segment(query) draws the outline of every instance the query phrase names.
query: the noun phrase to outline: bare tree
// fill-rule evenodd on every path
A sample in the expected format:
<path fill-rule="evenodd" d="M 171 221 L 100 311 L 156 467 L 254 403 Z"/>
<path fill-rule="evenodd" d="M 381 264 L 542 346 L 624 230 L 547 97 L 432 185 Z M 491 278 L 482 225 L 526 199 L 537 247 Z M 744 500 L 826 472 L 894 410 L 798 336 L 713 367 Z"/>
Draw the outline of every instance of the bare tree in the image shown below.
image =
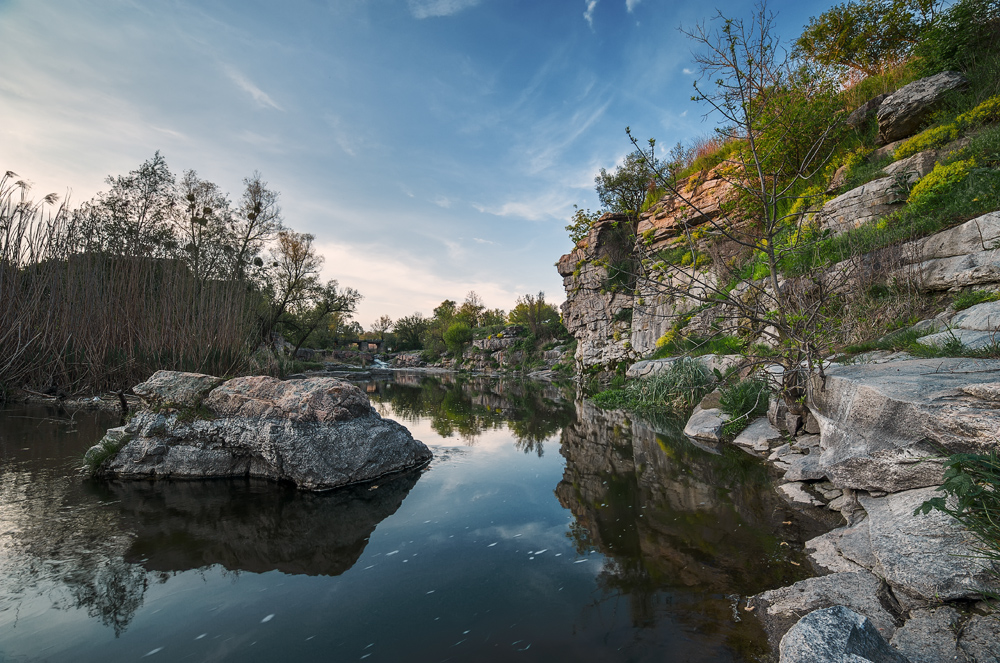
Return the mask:
<path fill-rule="evenodd" d="M 270 188 L 257 170 L 251 176 L 243 180 L 245 188 L 240 202 L 238 211 L 233 220 L 232 231 L 234 236 L 233 257 L 233 276 L 241 280 L 246 277 L 249 268 L 256 262 L 258 267 L 263 265 L 259 255 L 265 244 L 275 238 L 280 231 L 284 229 L 278 198 L 278 192 Z"/>

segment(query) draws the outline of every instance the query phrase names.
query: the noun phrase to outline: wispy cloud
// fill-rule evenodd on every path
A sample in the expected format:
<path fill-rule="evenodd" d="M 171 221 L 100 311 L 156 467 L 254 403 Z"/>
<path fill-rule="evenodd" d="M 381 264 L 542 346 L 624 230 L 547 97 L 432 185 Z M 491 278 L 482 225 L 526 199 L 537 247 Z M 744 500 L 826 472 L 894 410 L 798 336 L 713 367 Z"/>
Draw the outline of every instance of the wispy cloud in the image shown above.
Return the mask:
<path fill-rule="evenodd" d="M 496 245 L 496 243 L 492 241 L 476 237 L 475 238 L 474 236 L 473 241 L 479 244 L 494 245 Z"/>
<path fill-rule="evenodd" d="M 433 201 L 434 204 L 438 206 L 446 209 L 451 207 L 451 200 L 443 195 L 438 195 Z"/>
<path fill-rule="evenodd" d="M 450 16 L 463 10 L 479 4 L 480 0 L 408 0 L 408 5 L 412 15 L 418 19 L 424 19 L 434 17 Z"/>
<path fill-rule="evenodd" d="M 574 201 L 564 192 L 548 192 L 535 196 L 508 201 L 498 205 L 473 204 L 474 208 L 483 213 L 504 217 L 518 217 L 533 221 L 539 221 L 549 219 L 560 219 L 569 218 L 571 208 Z"/>
<path fill-rule="evenodd" d="M 641 0 L 626 0 L 626 6 L 628 13 L 632 13 L 636 5 L 640 4 Z"/>
<path fill-rule="evenodd" d="M 586 10 L 583 15 L 584 18 L 587 22 L 590 27 L 593 28 L 593 14 L 599 0 L 585 0 Z"/>
<path fill-rule="evenodd" d="M 241 89 L 250 94 L 256 103 L 263 107 L 269 107 L 278 110 L 284 110 L 281 106 L 239 71 L 230 65 L 225 65 L 224 70 L 229 79 Z"/>
<path fill-rule="evenodd" d="M 691 75 L 695 73 L 695 70 L 686 67 L 682 69 L 682 73 L 686 75 Z"/>

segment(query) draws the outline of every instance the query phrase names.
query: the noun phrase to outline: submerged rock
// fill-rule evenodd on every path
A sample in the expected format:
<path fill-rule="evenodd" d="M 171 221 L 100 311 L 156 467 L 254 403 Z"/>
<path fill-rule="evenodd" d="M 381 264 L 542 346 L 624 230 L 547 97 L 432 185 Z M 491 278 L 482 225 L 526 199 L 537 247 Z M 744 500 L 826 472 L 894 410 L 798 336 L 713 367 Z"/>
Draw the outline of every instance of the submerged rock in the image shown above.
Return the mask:
<path fill-rule="evenodd" d="M 291 482 L 303 489 L 322 490 L 369 480 L 427 463 L 432 452 L 397 422 L 383 419 L 370 405 L 367 395 L 352 384 L 333 378 L 311 378 L 286 382 L 272 377 L 238 377 L 212 389 L 201 400 L 190 395 L 195 389 L 181 389 L 178 385 L 204 384 L 216 378 L 198 381 L 189 374 L 162 371 L 135 389 L 156 409 L 141 410 L 123 427 L 114 429 L 87 453 L 87 460 L 100 476 L 136 478 L 179 478 L 256 477 Z M 188 393 L 182 409 L 162 408 L 166 394 Z"/>

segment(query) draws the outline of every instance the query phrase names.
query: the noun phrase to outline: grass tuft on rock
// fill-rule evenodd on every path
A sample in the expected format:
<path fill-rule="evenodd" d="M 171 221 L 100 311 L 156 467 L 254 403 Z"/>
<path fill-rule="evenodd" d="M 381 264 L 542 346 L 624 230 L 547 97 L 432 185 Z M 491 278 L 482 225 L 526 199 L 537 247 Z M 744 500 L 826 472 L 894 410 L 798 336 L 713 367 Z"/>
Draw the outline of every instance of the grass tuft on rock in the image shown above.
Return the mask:
<path fill-rule="evenodd" d="M 769 402 L 770 391 L 766 380 L 755 378 L 748 378 L 720 388 L 720 409 L 731 417 L 723 427 L 723 433 L 728 436 L 734 436 L 740 433 L 757 417 L 766 414 Z"/>

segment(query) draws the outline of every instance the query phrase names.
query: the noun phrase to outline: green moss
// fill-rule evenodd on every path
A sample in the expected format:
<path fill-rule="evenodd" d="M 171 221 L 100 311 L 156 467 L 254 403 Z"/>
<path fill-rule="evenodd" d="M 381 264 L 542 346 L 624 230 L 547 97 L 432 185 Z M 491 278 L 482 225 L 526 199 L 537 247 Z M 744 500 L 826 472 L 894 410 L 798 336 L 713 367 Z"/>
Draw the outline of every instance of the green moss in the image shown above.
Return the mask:
<path fill-rule="evenodd" d="M 996 301 L 1000 300 L 1000 293 L 991 292 L 982 290 L 970 290 L 961 293 L 955 297 L 952 305 L 955 311 L 960 311 L 981 303 Z"/>
<path fill-rule="evenodd" d="M 976 165 L 975 160 L 970 158 L 946 164 L 937 164 L 933 171 L 919 181 L 910 192 L 907 201 L 911 211 L 920 211 L 937 205 L 942 199 L 951 195 L 953 191 L 961 182 L 967 178 L 972 170 Z"/>
<path fill-rule="evenodd" d="M 930 128 L 910 138 L 897 148 L 894 154 L 897 161 L 926 150 L 941 147 L 959 138 L 961 134 L 961 126 L 956 122 Z"/>

